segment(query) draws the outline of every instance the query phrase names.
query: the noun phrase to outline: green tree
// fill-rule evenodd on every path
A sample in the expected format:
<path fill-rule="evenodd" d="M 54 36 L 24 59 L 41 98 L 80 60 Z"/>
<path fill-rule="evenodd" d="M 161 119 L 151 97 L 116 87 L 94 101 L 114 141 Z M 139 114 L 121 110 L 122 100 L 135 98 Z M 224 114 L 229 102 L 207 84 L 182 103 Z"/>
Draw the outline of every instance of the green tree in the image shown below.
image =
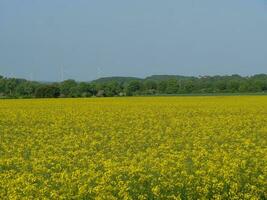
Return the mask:
<path fill-rule="evenodd" d="M 5 79 L 1 78 L 0 81 L 0 93 L 3 94 L 5 93 Z"/>
<path fill-rule="evenodd" d="M 227 82 L 227 91 L 230 92 L 238 92 L 240 85 L 239 81 L 235 80 L 231 80 Z"/>
<path fill-rule="evenodd" d="M 16 95 L 20 97 L 33 97 L 33 95 L 37 86 L 35 86 L 37 85 L 33 83 L 28 81 L 25 81 L 21 83 L 16 87 Z"/>
<path fill-rule="evenodd" d="M 134 81 L 136 80 L 132 81 L 128 84 L 128 85 L 126 89 L 126 92 L 127 96 L 131 96 L 137 93 L 138 92 L 140 92 L 142 88 L 142 85 L 140 81 Z"/>
<path fill-rule="evenodd" d="M 93 94 L 93 88 L 91 84 L 90 83 L 82 82 L 76 87 L 79 87 L 79 91 L 80 91 L 82 97 L 91 97 Z"/>
<path fill-rule="evenodd" d="M 12 79 L 7 79 L 5 85 L 5 91 L 6 95 L 11 97 L 14 96 L 15 91 L 17 84 L 18 80 L 14 78 L 10 78 Z"/>
<path fill-rule="evenodd" d="M 71 79 L 67 80 L 66 80 L 60 83 L 60 92 L 63 97 L 69 97 L 71 92 L 71 88 L 75 88 L 77 85 L 76 81 Z"/>
<path fill-rule="evenodd" d="M 166 93 L 167 83 L 166 81 L 161 81 L 160 83 L 159 81 L 158 88 L 159 93 L 163 94 Z"/>
<path fill-rule="evenodd" d="M 183 93 L 192 93 L 194 91 L 195 87 L 195 85 L 193 81 L 191 80 L 187 80 L 189 81 L 184 81 L 184 84 Z"/>
<path fill-rule="evenodd" d="M 55 85 L 44 85 L 37 88 L 35 95 L 38 98 L 56 98 L 60 96 L 60 88 Z"/>
<path fill-rule="evenodd" d="M 179 89 L 179 84 L 177 80 L 175 79 L 169 79 L 171 80 L 167 80 L 166 91 L 167 94 L 177 94 Z"/>

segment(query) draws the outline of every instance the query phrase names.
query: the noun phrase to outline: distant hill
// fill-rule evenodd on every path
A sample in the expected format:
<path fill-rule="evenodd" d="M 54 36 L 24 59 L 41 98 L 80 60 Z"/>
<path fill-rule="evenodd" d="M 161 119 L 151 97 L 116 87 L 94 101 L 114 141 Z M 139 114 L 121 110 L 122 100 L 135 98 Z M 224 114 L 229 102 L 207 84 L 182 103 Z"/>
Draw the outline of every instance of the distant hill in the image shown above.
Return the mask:
<path fill-rule="evenodd" d="M 121 76 L 108 77 L 100 78 L 92 81 L 92 83 L 107 83 L 111 82 L 126 83 L 137 80 L 141 81 L 148 80 L 159 81 L 163 81 L 171 79 L 181 80 L 196 79 L 198 78 L 196 77 L 190 76 L 172 75 L 154 75 L 144 78 L 144 79 L 136 77 L 119 77 Z"/>
<path fill-rule="evenodd" d="M 106 77 L 97 79 L 92 81 L 92 83 L 107 83 L 111 82 L 126 83 L 136 80 L 142 80 L 141 78 L 133 77 L 125 77 L 115 76 L 113 77 Z"/>
<path fill-rule="evenodd" d="M 151 75 L 153 76 L 149 76 L 144 79 L 148 80 L 161 81 L 163 81 L 171 79 L 183 80 L 192 79 L 196 79 L 196 77 L 189 76 L 173 75 Z"/>

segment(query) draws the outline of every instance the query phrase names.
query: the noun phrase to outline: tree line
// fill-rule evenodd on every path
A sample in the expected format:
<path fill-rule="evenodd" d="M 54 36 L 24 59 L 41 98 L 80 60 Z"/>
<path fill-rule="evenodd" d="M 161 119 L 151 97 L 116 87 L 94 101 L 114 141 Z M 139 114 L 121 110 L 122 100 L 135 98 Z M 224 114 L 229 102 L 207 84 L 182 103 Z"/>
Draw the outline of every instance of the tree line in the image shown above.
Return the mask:
<path fill-rule="evenodd" d="M 0 76 L 0 98 L 42 98 L 73 97 L 71 98 L 80 97 L 90 97 L 94 96 L 99 97 L 128 96 L 151 95 L 166 95 L 189 94 L 238 93 L 263 93 L 267 92 L 267 74 L 258 74 L 258 75 L 243 77 L 239 75 L 223 76 L 207 76 L 197 77 L 175 76 L 160 76 L 160 75 L 148 77 L 144 79 L 135 78 L 111 77 L 105 79 L 101 79 L 90 82 L 78 82 L 74 80 L 66 80 L 62 82 L 46 83 L 24 80 L 26 79 L 10 78 Z"/>

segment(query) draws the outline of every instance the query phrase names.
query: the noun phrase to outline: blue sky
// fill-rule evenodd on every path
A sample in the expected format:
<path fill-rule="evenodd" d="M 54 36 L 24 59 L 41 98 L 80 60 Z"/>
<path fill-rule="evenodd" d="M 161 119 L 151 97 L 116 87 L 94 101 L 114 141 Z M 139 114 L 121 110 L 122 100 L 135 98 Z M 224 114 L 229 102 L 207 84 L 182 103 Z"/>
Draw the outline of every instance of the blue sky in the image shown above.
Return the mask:
<path fill-rule="evenodd" d="M 265 0 L 168 0 L 137 0 L 131 1 L 117 0 L 0 0 L 0 74 L 38 80 L 56 81 L 60 79 L 61 67 L 64 67 L 64 78 L 73 78 L 79 80 L 91 80 L 100 76 L 137 76 L 142 77 L 153 74 L 209 75 L 237 73 L 243 75 L 250 75 L 258 73 L 267 73 L 267 4 Z"/>

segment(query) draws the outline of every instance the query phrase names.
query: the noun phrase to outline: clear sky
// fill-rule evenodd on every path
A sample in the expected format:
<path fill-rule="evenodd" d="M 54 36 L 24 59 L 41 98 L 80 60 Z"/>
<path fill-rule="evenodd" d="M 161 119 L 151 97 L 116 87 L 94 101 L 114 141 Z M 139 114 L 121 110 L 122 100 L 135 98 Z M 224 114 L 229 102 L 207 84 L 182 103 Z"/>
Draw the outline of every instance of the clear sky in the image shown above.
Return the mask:
<path fill-rule="evenodd" d="M 38 80 L 55 81 L 60 80 L 62 66 L 64 73 L 64 78 L 73 78 L 77 80 L 91 80 L 99 76 L 137 76 L 142 77 L 153 74 L 207 75 L 239 74 L 244 75 L 250 75 L 258 73 L 267 73 L 267 0 L 0 0 L 0 74 L 7 76 L 12 76 Z"/>

